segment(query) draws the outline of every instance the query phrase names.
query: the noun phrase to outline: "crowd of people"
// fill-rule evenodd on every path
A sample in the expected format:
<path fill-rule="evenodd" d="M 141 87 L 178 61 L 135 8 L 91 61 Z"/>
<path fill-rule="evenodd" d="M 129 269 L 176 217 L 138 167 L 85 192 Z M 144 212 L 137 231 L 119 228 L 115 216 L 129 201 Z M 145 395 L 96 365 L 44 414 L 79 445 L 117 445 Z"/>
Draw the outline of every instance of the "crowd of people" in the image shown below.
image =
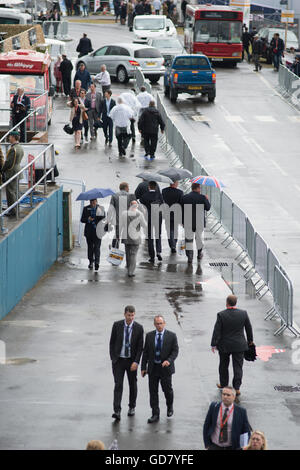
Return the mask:
<path fill-rule="evenodd" d="M 149 15 L 154 14 L 158 15 L 162 14 L 171 19 L 176 26 L 178 25 L 179 21 L 179 14 L 176 7 L 176 2 L 173 0 L 164 0 L 166 1 L 158 0 L 114 0 L 114 6 L 115 22 L 120 21 L 120 24 L 125 25 L 127 20 L 127 24 L 131 32 L 132 29 L 134 17 L 138 15 Z M 183 2 L 183 9 L 185 13 L 186 3 L 188 2 Z"/>

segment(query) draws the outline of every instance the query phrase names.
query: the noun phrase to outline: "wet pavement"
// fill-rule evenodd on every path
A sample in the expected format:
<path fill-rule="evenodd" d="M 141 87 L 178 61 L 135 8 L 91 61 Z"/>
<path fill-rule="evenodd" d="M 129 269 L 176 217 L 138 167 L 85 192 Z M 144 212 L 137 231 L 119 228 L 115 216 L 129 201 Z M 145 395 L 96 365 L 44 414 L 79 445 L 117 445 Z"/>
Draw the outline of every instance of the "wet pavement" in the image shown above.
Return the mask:
<path fill-rule="evenodd" d="M 243 277 L 244 271 L 233 261 L 239 251 L 232 245 L 226 249 L 221 244 L 223 238 L 221 229 L 215 236 L 208 230 L 213 222 L 209 220 L 205 233 L 205 253 L 201 263 L 188 266 L 184 256 L 170 255 L 167 241 L 163 239 L 163 261 L 153 266 L 147 263 L 148 255 L 145 243 L 140 248 L 135 279 L 128 279 L 124 266 L 114 268 L 106 260 L 110 239 L 107 234 L 102 243 L 99 274 L 87 270 L 86 242 L 61 258 L 0 324 L 0 339 L 6 343 L 7 363 L 0 365 L 0 449 L 83 449 L 90 439 L 101 439 L 108 445 L 117 437 L 120 449 L 203 449 L 202 428 L 209 404 L 220 396 L 216 386 L 218 379 L 218 356 L 210 352 L 210 341 L 217 312 L 224 308 L 226 296 L 233 292 L 239 297 L 239 307 L 247 309 L 254 329 L 254 338 L 260 356 L 255 363 L 245 363 L 240 404 L 247 408 L 251 427 L 265 431 L 271 449 L 299 449 L 300 397 L 299 362 L 295 340 L 287 335 L 277 338 L 272 335 L 278 326 L 278 321 L 264 321 L 264 316 L 270 305 L 270 297 L 265 296 L 261 302 L 256 299 L 252 284 Z M 139 391 L 135 418 L 127 418 L 128 388 L 125 380 L 124 387 L 122 418 L 116 425 L 111 417 L 113 382 L 108 346 L 112 323 L 122 318 L 124 307 L 128 303 L 136 306 L 136 320 L 144 325 L 145 332 L 153 330 L 153 316 L 160 313 L 165 316 L 168 329 L 177 332 L 180 350 L 173 380 L 175 396 L 174 415 L 171 419 L 167 418 L 165 405 L 161 394 L 161 421 L 153 425 L 146 424 L 150 413 L 147 378 L 138 377 Z M 128 181 L 132 191 L 140 181 L 134 176 L 144 168 L 162 169 L 169 164 L 159 148 L 155 162 L 145 162 L 139 142 L 131 149 L 134 156 L 119 160 L 115 140 L 112 149 L 105 148 L 102 135 L 76 152 L 73 148 L 72 136 L 65 135 L 62 129 L 69 116 L 64 99 L 58 98 L 55 104 L 55 118 L 49 134 L 59 152 L 57 162 L 61 178 L 84 179 L 89 188 L 110 186 L 116 190 L 120 181 Z M 79 207 L 73 203 L 74 229 L 78 227 Z M 123 89 L 118 85 L 113 83 L 113 92 L 116 97 Z M 74 197 L 79 189 L 74 186 Z M 106 208 L 109 201 L 104 199 Z"/>

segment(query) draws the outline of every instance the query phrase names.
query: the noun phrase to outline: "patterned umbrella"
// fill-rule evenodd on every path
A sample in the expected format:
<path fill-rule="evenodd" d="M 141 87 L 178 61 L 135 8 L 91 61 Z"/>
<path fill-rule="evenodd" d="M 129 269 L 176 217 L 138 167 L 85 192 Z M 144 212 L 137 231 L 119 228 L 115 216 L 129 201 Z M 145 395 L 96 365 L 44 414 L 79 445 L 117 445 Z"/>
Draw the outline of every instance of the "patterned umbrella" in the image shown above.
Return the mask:
<path fill-rule="evenodd" d="M 197 183 L 201 185 L 211 186 L 219 188 L 225 187 L 224 183 L 220 180 L 213 176 L 208 176 L 200 175 L 189 180 L 193 183 Z"/>

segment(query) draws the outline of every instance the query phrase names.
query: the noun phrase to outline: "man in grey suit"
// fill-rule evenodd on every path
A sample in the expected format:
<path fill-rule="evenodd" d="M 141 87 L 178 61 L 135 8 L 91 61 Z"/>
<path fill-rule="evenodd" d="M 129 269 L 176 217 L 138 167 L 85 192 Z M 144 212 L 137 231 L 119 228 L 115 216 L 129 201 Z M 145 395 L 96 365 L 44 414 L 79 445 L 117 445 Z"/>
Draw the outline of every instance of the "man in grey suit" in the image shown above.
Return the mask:
<path fill-rule="evenodd" d="M 237 299 L 236 295 L 229 295 L 226 300 L 226 309 L 217 314 L 217 320 L 215 324 L 211 343 L 212 351 L 218 350 L 220 359 L 219 368 L 220 383 L 216 386 L 221 389 L 228 386 L 229 380 L 229 376 L 228 367 L 229 369 L 230 356 L 232 356 L 233 370 L 234 375 L 232 383 L 237 395 L 240 395 L 240 387 L 242 382 L 244 353 L 253 342 L 253 336 L 252 327 L 247 312 L 236 307 Z M 244 328 L 246 330 L 247 342 L 244 335 Z"/>
<path fill-rule="evenodd" d="M 175 372 L 174 362 L 178 355 L 179 349 L 176 334 L 170 331 L 165 329 L 165 320 L 163 316 L 157 315 L 154 319 L 154 325 L 156 329 L 146 335 L 145 346 L 143 352 L 141 367 L 141 373 L 143 378 L 148 372 L 149 378 L 150 406 L 152 409 L 152 416 L 148 419 L 148 423 L 158 422 L 160 414 L 158 389 L 160 381 L 166 399 L 167 409 L 167 416 L 170 417 L 173 415 L 173 407 L 174 395 L 172 385 L 172 376 Z"/>
<path fill-rule="evenodd" d="M 128 210 L 130 206 L 130 203 L 136 199 L 134 194 L 129 194 L 129 184 L 126 182 L 122 182 L 119 186 L 120 191 L 115 194 L 111 197 L 110 205 L 108 211 L 108 223 L 115 225 L 115 235 L 112 243 L 112 247 L 118 247 L 119 243 L 120 235 L 119 225 L 121 216 L 123 212 Z"/>
<path fill-rule="evenodd" d="M 95 121 L 100 121 L 100 113 L 102 98 L 102 94 L 96 90 L 96 86 L 93 82 L 90 86 L 90 89 L 86 96 L 85 103 L 85 107 L 87 108 L 87 112 L 89 120 L 89 124 L 91 139 L 92 140 L 96 138 L 96 131 L 94 125 Z"/>

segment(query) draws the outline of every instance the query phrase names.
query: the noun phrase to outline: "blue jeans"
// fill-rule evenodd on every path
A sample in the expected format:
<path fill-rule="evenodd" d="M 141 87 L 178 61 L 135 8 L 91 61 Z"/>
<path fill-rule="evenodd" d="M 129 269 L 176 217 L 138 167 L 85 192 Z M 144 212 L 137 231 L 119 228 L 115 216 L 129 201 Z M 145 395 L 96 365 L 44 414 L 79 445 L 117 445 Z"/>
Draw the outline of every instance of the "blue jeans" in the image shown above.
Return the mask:
<path fill-rule="evenodd" d="M 282 53 L 276 53 L 278 54 L 274 54 L 273 58 L 274 68 L 279 69 L 279 65 L 281 64 L 281 59 Z"/>

